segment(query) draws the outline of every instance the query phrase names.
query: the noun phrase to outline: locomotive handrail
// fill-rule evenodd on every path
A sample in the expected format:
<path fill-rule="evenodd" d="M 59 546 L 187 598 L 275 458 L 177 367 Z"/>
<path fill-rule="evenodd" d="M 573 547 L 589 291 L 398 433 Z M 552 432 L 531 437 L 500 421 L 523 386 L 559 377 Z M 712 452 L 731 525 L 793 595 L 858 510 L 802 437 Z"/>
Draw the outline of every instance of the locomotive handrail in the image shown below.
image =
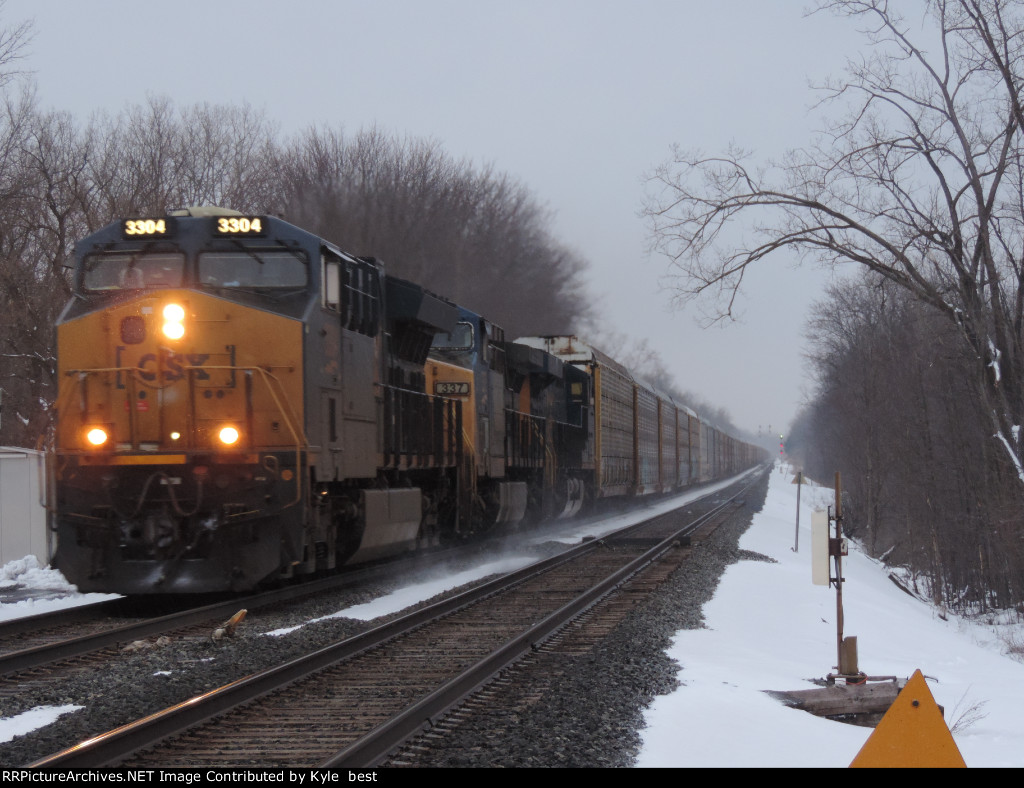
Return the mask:
<path fill-rule="evenodd" d="M 296 498 L 284 506 L 289 507 L 300 503 L 302 498 L 302 481 L 303 477 L 301 459 L 301 453 L 304 447 L 308 450 L 309 443 L 304 433 L 300 434 L 289 415 L 291 408 L 289 403 L 287 409 L 269 381 L 274 381 L 280 387 L 280 380 L 266 369 L 257 366 L 253 367 L 242 366 L 220 365 L 187 366 L 183 365 L 183 369 L 189 372 L 200 369 L 204 371 L 217 370 L 256 372 L 263 376 L 269 393 L 282 416 L 295 444 L 296 465 L 295 478 Z M 193 388 L 190 384 L 190 396 Z M 293 410 L 290 415 L 294 417 Z"/>
<path fill-rule="evenodd" d="M 545 474 L 549 487 L 553 490 L 557 481 L 558 467 L 558 458 L 551 446 L 545 435 L 540 435 L 544 447 L 545 455 L 548 461 L 545 468 Z M 539 427 L 534 422 L 533 426 L 540 433 Z"/>
<path fill-rule="evenodd" d="M 290 405 L 282 402 L 272 386 L 268 383 L 267 388 L 283 417 L 295 443 L 300 449 L 304 447 L 308 448 L 309 443 L 305 436 L 300 434 L 293 423 L 294 413 Z M 252 372 L 259 372 L 267 381 L 273 381 L 281 386 L 280 380 L 263 367 L 253 366 L 209 365 L 195 366 L 183 365 L 182 369 L 188 371 L 198 370 L 202 371 L 217 370 Z"/>
<path fill-rule="evenodd" d="M 309 444 L 304 434 L 297 429 L 295 413 L 287 399 L 279 395 L 274 385 L 281 386 L 280 380 L 264 368 L 256 366 L 209 365 L 182 365 L 182 370 L 189 373 L 189 396 L 191 400 L 194 388 L 191 379 L 191 373 L 197 370 L 207 372 L 213 370 L 250 373 L 256 372 L 261 376 L 273 402 L 284 422 L 294 445 L 296 461 L 295 486 L 295 498 L 284 506 L 289 507 L 300 503 L 302 498 L 302 472 L 301 453 L 304 448 L 308 449 Z M 136 378 L 140 371 L 137 367 L 105 367 L 101 368 L 66 370 L 65 375 L 74 381 L 58 395 L 55 410 L 59 413 L 67 400 L 77 391 L 84 390 L 83 384 L 88 377 L 93 375 L 117 373 L 126 373 L 131 383 L 131 392 L 134 392 L 134 384 L 140 382 L 144 385 L 149 385 L 144 381 L 140 381 Z M 132 448 L 137 450 L 137 428 L 134 409 L 129 407 L 129 429 Z M 83 398 L 80 409 L 85 410 L 86 404 Z M 251 402 L 247 402 L 247 410 L 251 408 Z"/>
<path fill-rule="evenodd" d="M 415 467 L 456 466 L 461 459 L 461 450 L 457 438 L 457 431 L 462 429 L 462 403 L 458 400 L 386 384 L 378 384 L 378 406 L 383 409 L 381 453 L 385 464 L 401 468 L 403 462 Z M 430 437 L 430 425 L 438 425 L 439 433 Z M 423 430 L 424 424 L 417 420 L 426 417 L 427 431 Z"/>
<path fill-rule="evenodd" d="M 275 381 L 280 385 L 280 381 L 264 368 L 256 366 L 206 365 L 199 366 L 182 365 L 181 369 L 187 371 L 198 370 L 202 371 L 217 370 L 258 372 L 267 379 Z M 301 447 L 308 447 L 308 442 L 303 435 L 301 438 L 288 413 L 294 418 L 294 413 L 291 409 L 290 405 L 286 408 L 279 398 L 273 387 L 268 384 L 268 390 L 282 415 L 296 444 Z M 141 371 L 136 367 L 106 367 L 100 368 L 66 370 L 65 375 L 69 377 L 77 375 L 81 377 L 101 373 L 127 373 L 134 378 Z M 59 395 L 55 408 L 60 408 L 63 399 L 67 398 L 75 390 L 72 386 Z M 143 385 L 148 385 L 143 381 Z"/>

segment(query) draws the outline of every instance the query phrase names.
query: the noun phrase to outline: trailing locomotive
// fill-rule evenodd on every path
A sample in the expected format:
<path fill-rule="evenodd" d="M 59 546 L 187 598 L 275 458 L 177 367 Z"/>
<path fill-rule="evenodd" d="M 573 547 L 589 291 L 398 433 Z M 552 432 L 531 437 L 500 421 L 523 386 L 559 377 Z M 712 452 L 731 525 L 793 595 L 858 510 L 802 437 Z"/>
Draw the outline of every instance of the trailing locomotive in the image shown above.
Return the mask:
<path fill-rule="evenodd" d="M 222 209 L 192 208 L 165 217 L 124 219 L 82 240 L 75 249 L 74 296 L 57 323 L 59 388 L 52 468 L 57 549 L 53 564 L 81 590 L 141 594 L 245 590 L 276 579 L 333 569 L 495 529 L 510 529 L 528 517 L 572 516 L 593 499 L 661 493 L 737 472 L 764 459 L 764 452 L 703 424 L 692 411 L 635 380 L 623 366 L 573 337 L 537 337 L 508 342 L 499 326 L 412 283 L 390 276 L 376 259 L 355 256 L 274 216 L 246 216 Z"/>

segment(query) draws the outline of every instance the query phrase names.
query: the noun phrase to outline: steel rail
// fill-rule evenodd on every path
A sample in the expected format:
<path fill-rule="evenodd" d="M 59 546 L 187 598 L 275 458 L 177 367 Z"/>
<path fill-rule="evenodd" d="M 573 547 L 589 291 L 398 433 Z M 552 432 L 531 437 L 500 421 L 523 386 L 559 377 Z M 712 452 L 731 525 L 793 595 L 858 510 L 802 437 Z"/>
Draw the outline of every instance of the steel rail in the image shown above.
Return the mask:
<path fill-rule="evenodd" d="M 298 680 L 367 651 L 422 626 L 433 619 L 442 617 L 590 552 L 617 535 L 628 534 L 646 525 L 640 522 L 598 539 L 588 541 L 524 568 L 496 578 L 470 590 L 418 610 L 362 633 L 281 665 L 251 675 L 85 741 L 33 763 L 28 768 L 83 768 L 115 765 L 139 751 L 271 693 Z M 549 637 L 565 625 L 564 612 L 552 614 L 470 669 L 471 677 L 454 679 L 359 741 L 332 757 L 328 764 L 376 759 L 393 746 L 397 736 L 399 742 L 431 723 L 429 718 L 455 703 L 459 692 L 464 695 L 506 665 L 512 653 L 524 653 L 542 637 Z M 692 531 L 731 503 L 742 491 L 663 541 L 630 564 L 631 571 L 621 570 L 562 609 L 583 612 L 650 561 L 646 556 L 664 551 L 680 538 L 680 533 Z"/>
<path fill-rule="evenodd" d="M 92 603 L 7 620 L 0 623 L 0 639 L 28 632 L 32 632 L 64 624 L 83 622 L 106 616 L 115 616 L 124 601 L 122 598 L 102 600 Z M 0 668 L 0 675 L 4 672 Z"/>
<path fill-rule="evenodd" d="M 229 617 L 241 609 L 253 610 L 365 581 L 368 575 L 381 571 L 393 571 L 393 567 L 374 566 L 347 572 L 343 574 L 231 599 L 138 622 L 110 628 L 100 632 L 11 652 L 0 656 L 0 677 L 66 660 L 125 643 L 129 643 L 169 631 Z M 23 624 L 17 629 L 11 629 L 10 634 L 28 631 L 34 624 L 50 625 L 88 620 L 104 605 L 110 605 L 113 611 L 126 600 L 116 599 L 82 607 L 92 612 L 76 613 L 74 608 L 19 620 Z M 0 635 L 9 634 L 8 630 L 0 628 Z"/>
<path fill-rule="evenodd" d="M 575 619 L 615 591 L 677 544 L 679 539 L 720 513 L 746 490 L 743 490 L 697 520 L 667 537 L 628 564 L 618 570 L 457 676 L 429 695 L 320 764 L 319 768 L 345 767 L 350 768 L 370 768 L 378 765 L 393 750 L 414 735 L 435 725 L 439 717 L 487 684 L 500 672 L 519 660 L 522 656 L 536 649 Z"/>

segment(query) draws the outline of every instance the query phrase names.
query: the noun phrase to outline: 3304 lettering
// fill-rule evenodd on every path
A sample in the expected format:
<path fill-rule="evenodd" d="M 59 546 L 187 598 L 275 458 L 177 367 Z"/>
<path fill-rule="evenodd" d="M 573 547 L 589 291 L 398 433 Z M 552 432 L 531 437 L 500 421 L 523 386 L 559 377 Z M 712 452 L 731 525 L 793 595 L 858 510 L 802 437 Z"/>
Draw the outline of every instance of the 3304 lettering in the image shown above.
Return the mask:
<path fill-rule="evenodd" d="M 222 217 L 217 219 L 216 228 L 218 233 L 225 234 L 259 234 L 263 232 L 263 220 L 259 217 Z"/>

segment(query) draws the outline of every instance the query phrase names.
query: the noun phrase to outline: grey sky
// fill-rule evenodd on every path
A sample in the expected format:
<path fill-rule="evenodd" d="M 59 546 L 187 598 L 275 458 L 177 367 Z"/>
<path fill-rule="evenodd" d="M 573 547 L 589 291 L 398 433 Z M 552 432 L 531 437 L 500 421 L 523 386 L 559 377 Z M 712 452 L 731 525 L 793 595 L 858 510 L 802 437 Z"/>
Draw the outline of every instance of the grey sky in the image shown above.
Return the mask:
<path fill-rule="evenodd" d="M 696 324 L 697 310 L 671 314 L 658 282 L 667 269 L 663 259 L 645 255 L 645 228 L 638 216 L 643 191 L 641 175 L 668 157 L 672 143 L 716 152 L 731 141 L 769 157 L 806 142 L 812 129 L 810 80 L 836 73 L 860 42 L 847 25 L 828 15 L 803 16 L 804 3 L 791 0 L 555 0 L 500 3 L 483 0 L 292 0 L 178 0 L 175 4 L 118 0 L 7 0 L 3 24 L 34 18 L 36 30 L 26 66 L 33 70 L 41 106 L 87 118 L 94 109 L 115 113 L 152 95 L 168 97 L 180 106 L 201 102 L 254 105 L 290 133 L 317 124 L 353 132 L 374 125 L 387 132 L 435 139 L 454 157 L 492 165 L 524 182 L 555 215 L 553 229 L 560 240 L 590 261 L 589 285 L 611 330 L 648 339 L 684 388 L 725 407 L 741 427 L 781 429 L 795 416 L 803 389 L 802 332 L 809 302 L 819 296 L 826 275 L 805 268 L 795 272 L 781 256 L 747 278 L 743 322 L 703 331 Z"/>

